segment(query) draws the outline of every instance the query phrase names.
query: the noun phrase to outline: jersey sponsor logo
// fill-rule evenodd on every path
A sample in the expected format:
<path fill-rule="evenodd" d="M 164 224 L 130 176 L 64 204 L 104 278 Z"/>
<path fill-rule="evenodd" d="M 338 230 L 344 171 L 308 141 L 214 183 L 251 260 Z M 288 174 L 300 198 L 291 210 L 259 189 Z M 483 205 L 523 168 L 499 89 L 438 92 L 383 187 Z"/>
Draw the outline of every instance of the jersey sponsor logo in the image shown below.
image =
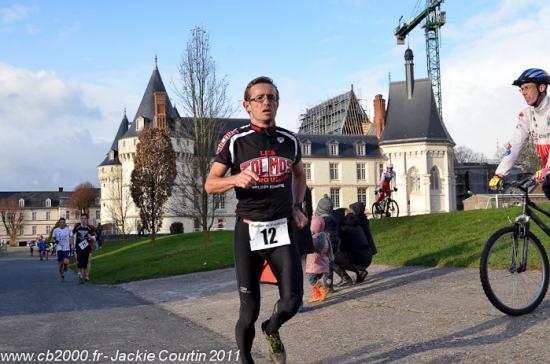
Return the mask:
<path fill-rule="evenodd" d="M 550 115 L 547 119 L 547 125 L 550 125 Z"/>
<path fill-rule="evenodd" d="M 512 145 L 509 143 L 506 147 L 504 154 L 504 156 L 508 156 L 511 155 L 512 151 Z"/>
<path fill-rule="evenodd" d="M 520 112 L 519 115 L 520 118 L 522 118 L 526 115 L 522 112 Z"/>
<path fill-rule="evenodd" d="M 216 154 L 219 154 L 223 149 L 225 145 L 230 139 L 233 135 L 237 134 L 239 130 L 237 129 L 233 129 L 225 134 L 222 139 L 218 145 L 217 149 Z"/>
<path fill-rule="evenodd" d="M 283 143 L 284 141 L 284 137 L 277 137 L 277 141 L 280 143 Z"/>
<path fill-rule="evenodd" d="M 259 178 L 266 177 L 279 177 L 290 173 L 292 169 L 292 160 L 286 158 L 275 156 L 269 157 L 261 157 L 257 158 L 241 163 L 240 170 L 244 170 L 250 167 L 251 171 L 258 175 Z"/>

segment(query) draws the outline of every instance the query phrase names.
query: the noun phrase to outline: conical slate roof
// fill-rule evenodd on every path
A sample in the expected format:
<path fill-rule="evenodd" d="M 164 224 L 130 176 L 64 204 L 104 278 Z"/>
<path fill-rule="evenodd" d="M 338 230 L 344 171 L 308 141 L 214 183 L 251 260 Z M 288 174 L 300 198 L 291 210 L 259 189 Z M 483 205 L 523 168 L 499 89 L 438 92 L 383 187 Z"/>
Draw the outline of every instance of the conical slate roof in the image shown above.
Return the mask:
<path fill-rule="evenodd" d="M 416 142 L 422 141 L 448 143 L 455 146 L 455 144 L 439 115 L 436 105 L 432 90 L 432 83 L 430 78 L 414 79 L 414 91 L 411 99 L 407 97 L 406 81 L 394 82 L 390 84 L 385 126 L 380 139 L 380 145 Z"/>
<path fill-rule="evenodd" d="M 128 130 L 129 123 L 125 112 L 122 120 L 119 126 L 117 133 L 115 137 L 108 153 L 106 157 L 103 161 L 99 166 L 111 165 L 120 164 L 118 156 L 118 142 L 125 134 Z M 114 153 L 114 159 L 108 158 L 112 150 Z"/>
<path fill-rule="evenodd" d="M 141 117 L 145 118 L 145 123 L 149 125 L 154 121 L 155 109 L 154 92 L 167 92 L 157 66 L 155 66 L 137 111 L 127 132 L 125 133 L 124 138 L 130 137 L 134 137 L 138 135 L 136 128 L 136 118 Z M 171 131 L 175 131 L 175 120 L 178 119 L 178 114 L 172 105 L 168 96 L 166 98 L 166 106 L 167 126 Z"/>

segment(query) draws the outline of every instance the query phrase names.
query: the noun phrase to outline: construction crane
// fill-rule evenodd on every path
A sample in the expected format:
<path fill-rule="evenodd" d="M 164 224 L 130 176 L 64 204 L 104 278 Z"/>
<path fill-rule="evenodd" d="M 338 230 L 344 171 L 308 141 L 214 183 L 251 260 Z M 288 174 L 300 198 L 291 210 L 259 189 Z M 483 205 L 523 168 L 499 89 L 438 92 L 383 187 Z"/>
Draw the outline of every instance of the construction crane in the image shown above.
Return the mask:
<path fill-rule="evenodd" d="M 442 118 L 442 101 L 441 88 L 440 65 L 439 49 L 440 39 L 439 29 L 446 23 L 446 12 L 440 11 L 440 7 L 444 0 L 426 0 L 426 6 L 424 10 L 413 19 L 405 22 L 399 24 L 395 31 L 395 35 L 397 38 L 397 44 L 404 45 L 406 36 L 425 18 L 425 24 L 422 26 L 425 30 L 426 45 L 427 65 L 428 76 L 431 77 L 433 93 L 436 101 L 440 117 Z"/>

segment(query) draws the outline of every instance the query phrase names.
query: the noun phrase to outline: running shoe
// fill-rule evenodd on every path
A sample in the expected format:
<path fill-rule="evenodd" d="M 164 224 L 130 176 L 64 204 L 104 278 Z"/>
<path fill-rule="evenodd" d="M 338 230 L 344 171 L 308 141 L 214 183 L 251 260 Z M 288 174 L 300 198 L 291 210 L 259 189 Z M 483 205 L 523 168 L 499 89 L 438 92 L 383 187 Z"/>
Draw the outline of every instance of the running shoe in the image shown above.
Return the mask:
<path fill-rule="evenodd" d="M 261 326 L 262 326 L 262 330 L 266 339 L 268 347 L 269 355 L 273 363 L 278 364 L 286 364 L 286 352 L 283 344 L 278 333 L 269 335 L 264 331 L 268 321 L 264 321 Z"/>

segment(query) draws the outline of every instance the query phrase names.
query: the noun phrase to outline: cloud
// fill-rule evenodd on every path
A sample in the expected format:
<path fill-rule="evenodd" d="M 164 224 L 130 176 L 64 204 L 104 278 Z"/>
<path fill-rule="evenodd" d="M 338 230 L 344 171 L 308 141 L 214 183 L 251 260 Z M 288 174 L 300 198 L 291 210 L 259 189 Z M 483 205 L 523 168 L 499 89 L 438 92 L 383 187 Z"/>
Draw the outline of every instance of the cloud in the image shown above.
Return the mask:
<path fill-rule="evenodd" d="M 13 24 L 21 21 L 26 18 L 36 10 L 36 7 L 32 6 L 27 6 L 16 4 L 6 7 L 0 9 L 0 22 L 6 25 Z"/>
<path fill-rule="evenodd" d="M 501 147 L 513 134 L 517 113 L 527 106 L 515 88 L 510 85 L 524 69 L 532 67 L 548 68 L 548 52 L 542 45 L 541 40 L 550 37 L 550 24 L 546 21 L 550 15 L 550 4 L 546 3 L 538 6 L 531 4 L 528 12 L 521 8 L 517 2 L 504 0 L 495 15 L 479 14 L 479 20 L 487 15 L 492 27 L 480 29 L 475 19 L 463 27 L 462 32 L 468 40 L 457 46 L 441 60 L 442 70 L 442 85 L 444 118 L 448 129 L 457 144 L 467 146 L 490 157 L 494 156 L 498 142 Z"/>
<path fill-rule="evenodd" d="M 120 99 L 119 90 L 112 87 L 81 83 L 68 82 L 60 78 L 53 72 L 40 70 L 35 72 L 0 63 L 0 112 L 2 116 L 2 125 L 0 129 L 0 143 L 4 155 L 0 160 L 0 190 L 21 190 L 54 189 L 60 186 L 70 189 L 80 182 L 87 180 L 97 184 L 96 166 L 103 160 L 122 117 L 122 109 L 124 101 Z"/>

